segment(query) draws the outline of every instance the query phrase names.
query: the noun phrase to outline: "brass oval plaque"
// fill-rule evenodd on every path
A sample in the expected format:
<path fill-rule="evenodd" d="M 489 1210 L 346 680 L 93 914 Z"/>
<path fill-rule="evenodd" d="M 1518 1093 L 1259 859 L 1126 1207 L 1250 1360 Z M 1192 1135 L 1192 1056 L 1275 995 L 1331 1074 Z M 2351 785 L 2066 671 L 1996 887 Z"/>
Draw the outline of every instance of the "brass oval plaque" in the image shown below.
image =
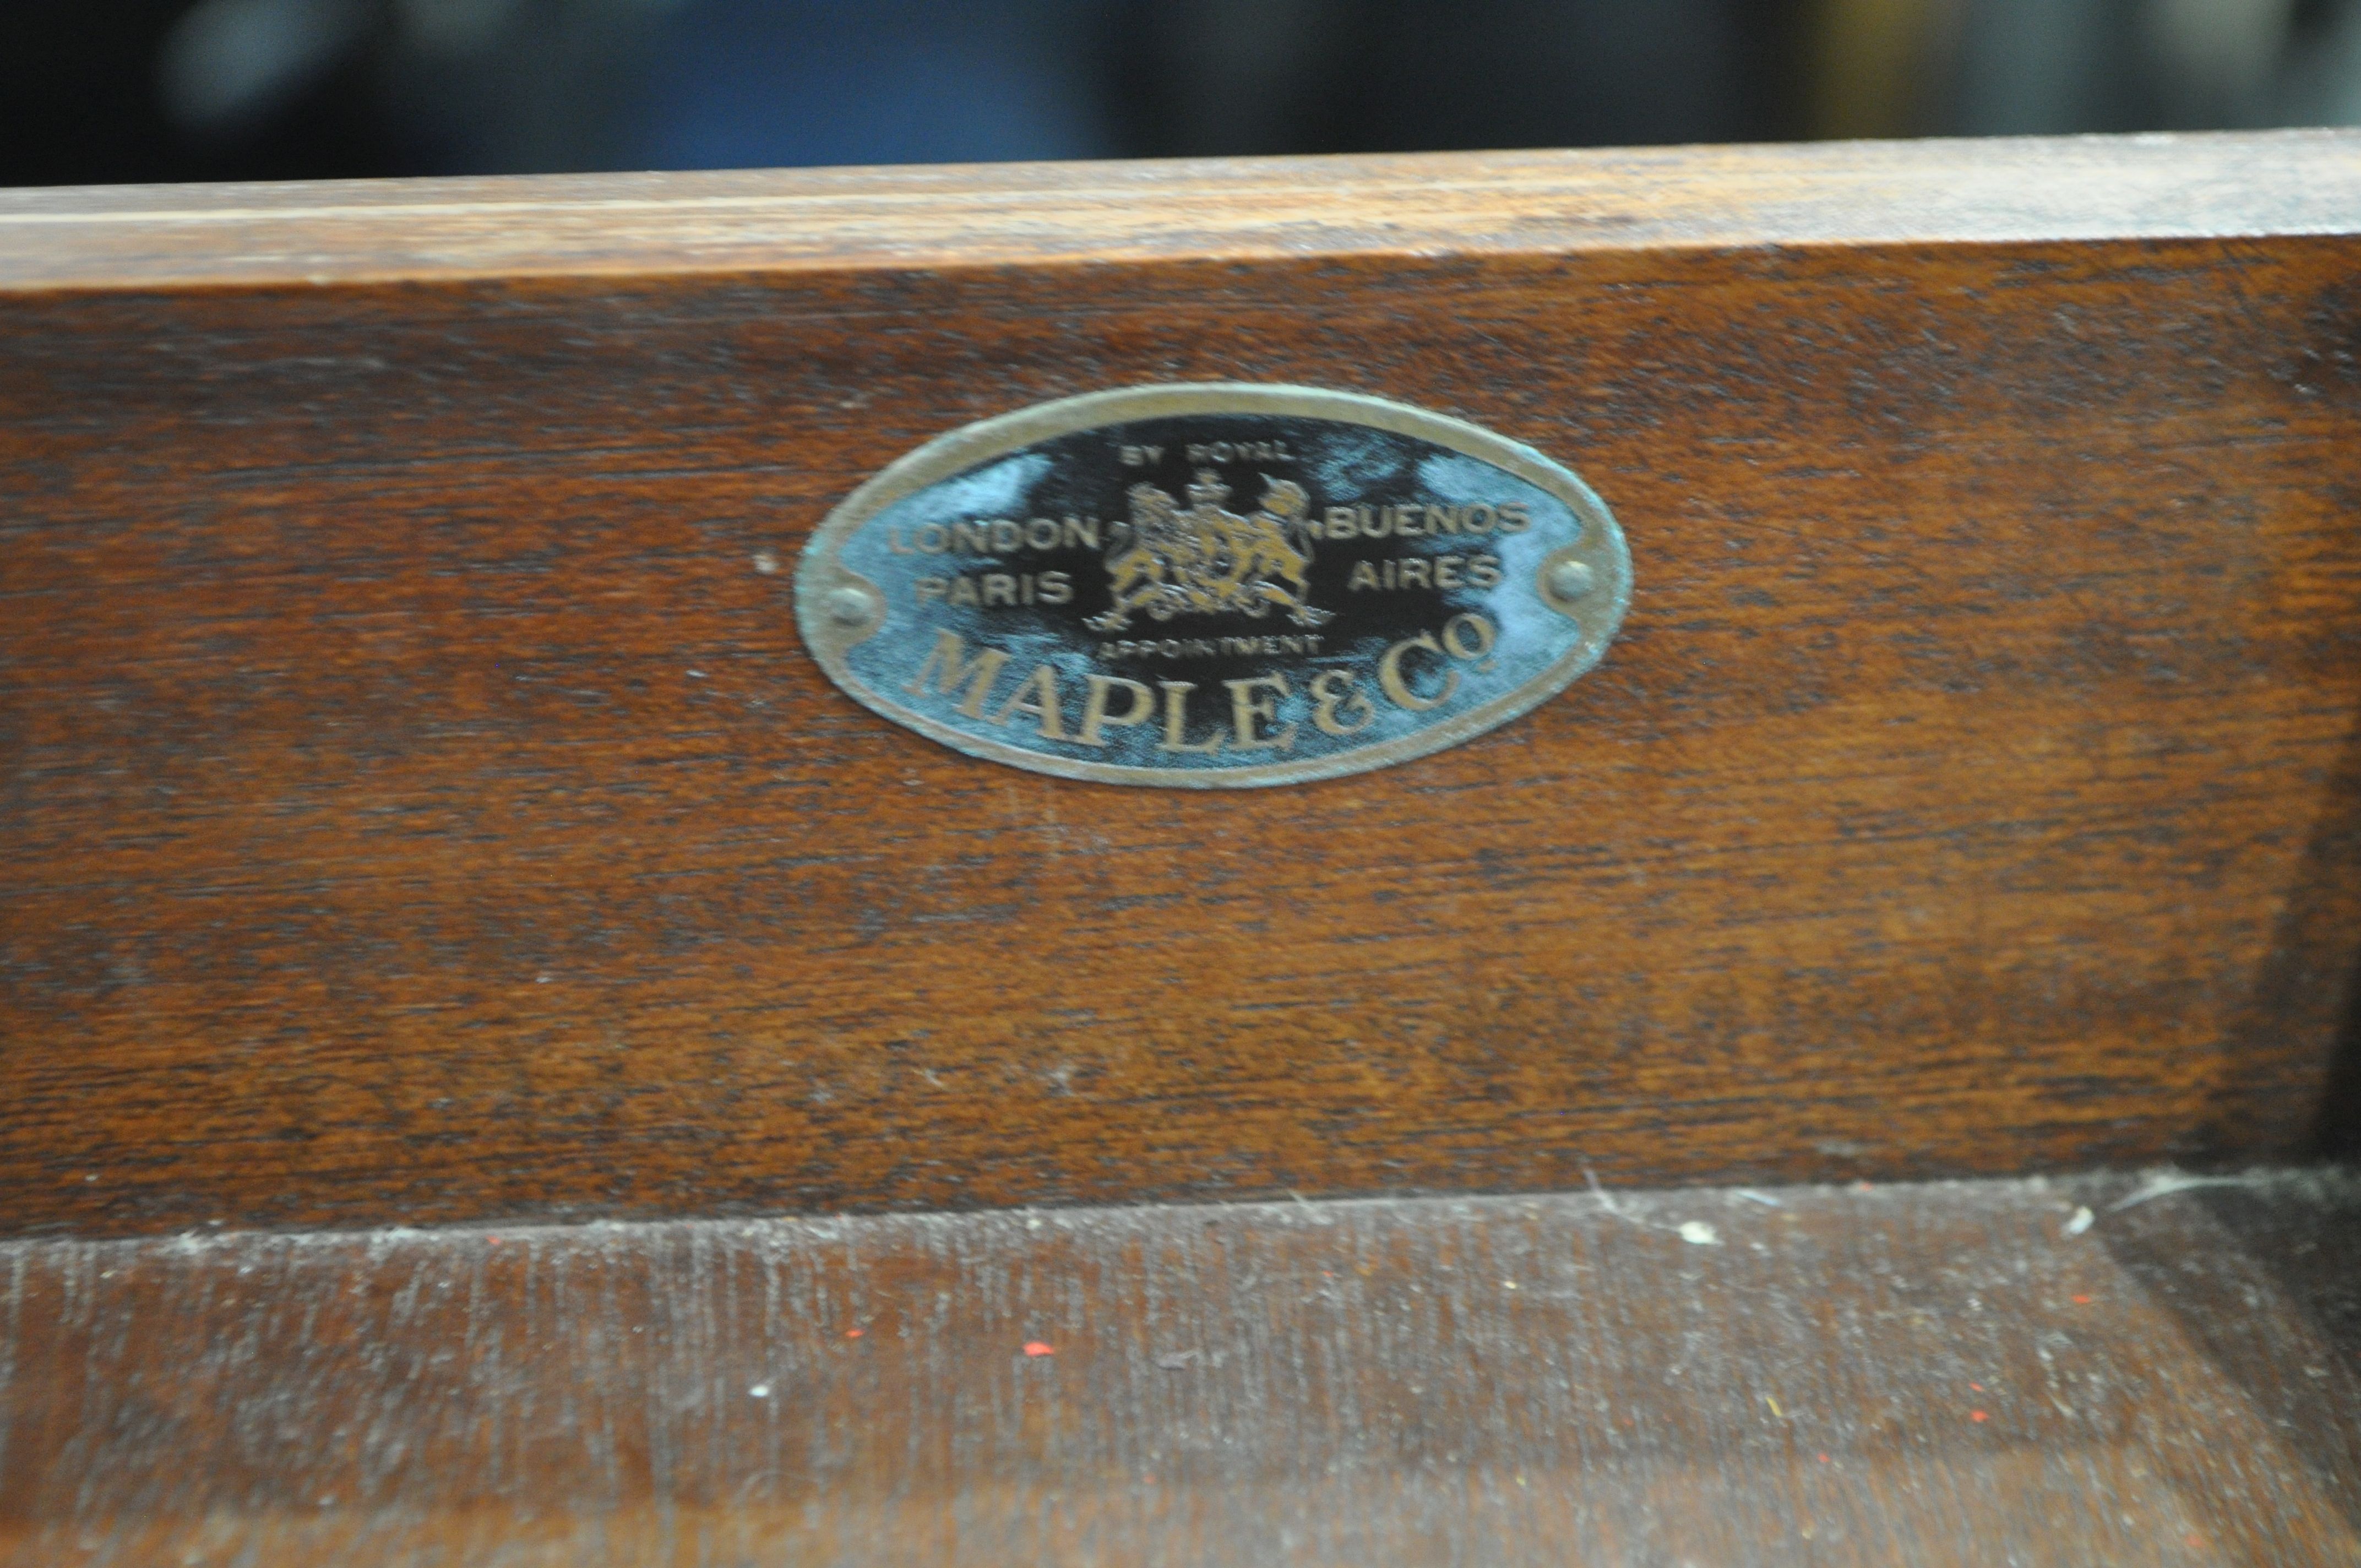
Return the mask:
<path fill-rule="evenodd" d="M 1366 396 L 1282 386 L 1206 384 L 1145 387 L 1075 397 L 972 424 L 928 443 L 866 482 L 834 510 L 808 543 L 796 582 L 796 613 L 807 644 L 836 684 L 875 712 L 965 753 L 1070 779 L 1189 788 L 1261 786 L 1347 774 L 1422 756 L 1495 728 L 1551 696 L 1598 661 L 1625 612 L 1631 579 L 1628 548 L 1609 510 L 1576 475 L 1532 450 L 1463 422 Z"/>

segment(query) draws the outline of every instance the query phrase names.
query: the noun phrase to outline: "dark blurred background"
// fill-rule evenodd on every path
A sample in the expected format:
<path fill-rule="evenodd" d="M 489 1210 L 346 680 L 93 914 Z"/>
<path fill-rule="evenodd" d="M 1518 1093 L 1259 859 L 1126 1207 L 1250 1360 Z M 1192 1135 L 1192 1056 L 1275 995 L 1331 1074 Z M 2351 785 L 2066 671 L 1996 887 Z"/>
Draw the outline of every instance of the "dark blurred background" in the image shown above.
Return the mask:
<path fill-rule="evenodd" d="M 0 35 L 0 184 L 1561 146 L 1840 137 L 2238 127 L 2361 121 L 2360 0 L 49 0 L 7 7 Z"/>

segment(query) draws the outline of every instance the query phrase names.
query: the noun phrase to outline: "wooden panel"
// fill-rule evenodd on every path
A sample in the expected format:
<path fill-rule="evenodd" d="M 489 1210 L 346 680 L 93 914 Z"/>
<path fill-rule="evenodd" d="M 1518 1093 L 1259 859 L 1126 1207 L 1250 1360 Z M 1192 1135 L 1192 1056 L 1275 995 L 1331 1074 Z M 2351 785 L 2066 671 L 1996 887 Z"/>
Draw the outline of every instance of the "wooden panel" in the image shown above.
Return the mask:
<path fill-rule="evenodd" d="M 1081 163 L 0 191 L 0 285 L 20 290 L 374 282 L 761 271 L 1098 265 L 1167 260 L 1271 261 L 1318 256 L 1469 256 L 1940 241 L 2210 238 L 2353 232 L 2361 148 L 2348 130 L 2246 134 Z"/>
<path fill-rule="evenodd" d="M 2361 914 L 2361 620 L 2356 136 L 1385 160 L 10 196 L 0 226 L 1 594 L 0 1226 L 18 1231 L 1005 1203 L 1572 1186 L 1585 1161 L 1620 1179 L 1935 1174 L 2287 1155 L 2312 1146 Z M 1449 753 L 1367 777 L 1213 801 L 1065 783 L 967 761 L 873 718 L 825 684 L 796 642 L 783 568 L 826 509 L 876 466 L 957 422 L 1069 392 L 1179 378 L 1306 382 L 1390 396 L 1478 421 L 1581 469 L 1631 537 L 1638 597 L 1605 666 L 1532 716 Z"/>
<path fill-rule="evenodd" d="M 412 1233 L 5 1244 L 0 1367 L 0 1563 L 295 1564 L 1301 1563 L 2163 1564 L 2311 1568 L 2361 1555 L 2361 1184 L 2326 1176 L 2279 1178 L 2140 1201 L 2130 1180 L 1625 1195 L 1610 1214 L 1591 1196 Z"/>

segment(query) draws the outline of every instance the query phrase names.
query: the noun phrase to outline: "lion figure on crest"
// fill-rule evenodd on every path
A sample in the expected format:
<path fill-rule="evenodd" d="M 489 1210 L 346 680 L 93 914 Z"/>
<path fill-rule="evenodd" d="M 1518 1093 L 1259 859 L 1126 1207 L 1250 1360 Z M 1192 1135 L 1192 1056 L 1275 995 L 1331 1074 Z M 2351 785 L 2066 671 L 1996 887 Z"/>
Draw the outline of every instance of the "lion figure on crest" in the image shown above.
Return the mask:
<path fill-rule="evenodd" d="M 1259 618 L 1277 606 L 1298 626 L 1318 626 L 1333 616 L 1310 605 L 1307 572 L 1312 557 L 1308 494 L 1301 486 L 1265 475 L 1262 502 L 1250 517 L 1222 508 L 1231 490 L 1212 469 L 1201 469 L 1185 489 L 1190 505 L 1183 510 L 1170 495 L 1152 484 L 1137 484 L 1129 489 L 1130 518 L 1115 524 L 1106 560 L 1114 601 L 1110 610 L 1085 621 L 1092 629 L 1107 633 L 1126 630 L 1137 611 L 1160 622 L 1181 615 L 1234 612 Z"/>

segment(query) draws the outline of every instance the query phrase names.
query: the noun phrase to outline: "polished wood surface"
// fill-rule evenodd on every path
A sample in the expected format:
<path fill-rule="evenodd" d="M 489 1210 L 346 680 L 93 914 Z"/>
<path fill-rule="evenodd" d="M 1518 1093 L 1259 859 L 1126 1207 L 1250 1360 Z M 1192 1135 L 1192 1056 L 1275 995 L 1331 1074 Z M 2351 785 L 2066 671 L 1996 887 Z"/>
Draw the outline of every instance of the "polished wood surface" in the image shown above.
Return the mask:
<path fill-rule="evenodd" d="M 19 1233 L 1098 1201 L 1574 1187 L 1587 1164 L 1615 1181 L 1916 1176 L 2300 1156 L 2318 1144 L 2361 926 L 2361 138 L 2348 133 L 2211 138 L 9 195 L 0 205 L 0 1226 Z M 876 467 L 961 422 L 1104 386 L 1212 378 L 1315 384 L 1385 395 L 1477 421 L 1577 468 L 1614 506 L 1633 548 L 1637 598 L 1605 665 L 1532 715 L 1450 752 L 1364 777 L 1213 800 L 1060 782 L 964 759 L 873 718 L 827 685 L 797 644 L 787 603 L 796 550 L 826 510 Z"/>
<path fill-rule="evenodd" d="M 1327 257 L 1503 257 L 1623 250 L 1675 251 L 1775 246 L 2253 237 L 2353 232 L 2361 146 L 2348 130 L 2232 135 L 1913 141 L 1565 151 L 884 168 L 0 191 L 0 286 L 21 290 L 401 283 L 544 277 L 675 277 L 689 273 L 1055 268 L 1177 261 L 1273 262 Z"/>
<path fill-rule="evenodd" d="M 2361 1555 L 2361 1185 L 2318 1173 L 2174 1191 L 2128 1179 L 1269 1205 L 0 1245 L 0 1563 L 287 1565 L 1087 1563 L 1948 1565 L 2328 1568 Z"/>

